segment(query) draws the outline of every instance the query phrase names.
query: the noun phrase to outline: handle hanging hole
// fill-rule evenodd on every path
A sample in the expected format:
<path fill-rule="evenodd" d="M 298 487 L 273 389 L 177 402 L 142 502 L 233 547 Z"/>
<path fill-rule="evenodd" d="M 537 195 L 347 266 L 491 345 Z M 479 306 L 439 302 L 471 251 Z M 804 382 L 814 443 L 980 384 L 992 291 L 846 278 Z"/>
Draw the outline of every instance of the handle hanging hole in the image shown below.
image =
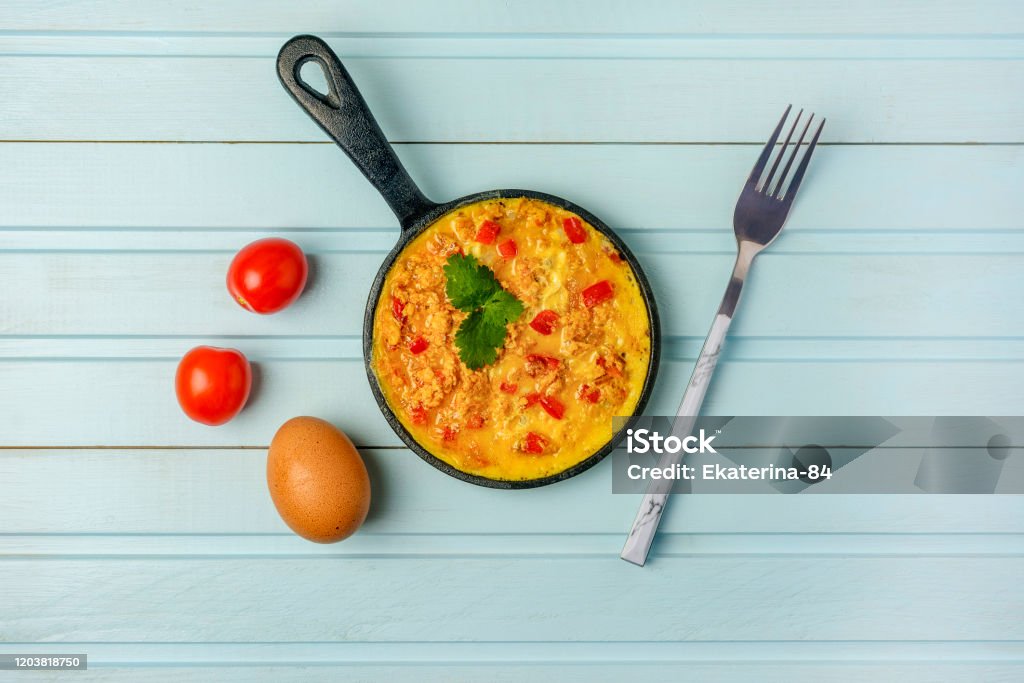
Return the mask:
<path fill-rule="evenodd" d="M 309 92 L 334 108 L 338 108 L 339 104 L 336 95 L 330 85 L 327 75 L 325 66 L 319 58 L 309 57 L 299 62 L 296 76 L 299 84 Z"/>

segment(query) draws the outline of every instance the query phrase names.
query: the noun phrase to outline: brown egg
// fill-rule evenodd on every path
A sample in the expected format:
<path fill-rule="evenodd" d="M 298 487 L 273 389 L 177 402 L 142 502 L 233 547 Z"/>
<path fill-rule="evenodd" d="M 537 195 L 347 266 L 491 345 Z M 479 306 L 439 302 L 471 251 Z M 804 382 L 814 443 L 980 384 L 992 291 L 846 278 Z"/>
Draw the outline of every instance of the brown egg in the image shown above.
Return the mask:
<path fill-rule="evenodd" d="M 269 449 L 267 461 L 267 481 L 273 502 L 283 520 L 298 535 L 317 543 L 332 543 L 346 538 L 355 532 L 367 517 L 371 496 L 370 481 L 362 458 L 347 436 L 329 422 L 313 417 L 296 417 L 283 424 L 274 436 Z"/>

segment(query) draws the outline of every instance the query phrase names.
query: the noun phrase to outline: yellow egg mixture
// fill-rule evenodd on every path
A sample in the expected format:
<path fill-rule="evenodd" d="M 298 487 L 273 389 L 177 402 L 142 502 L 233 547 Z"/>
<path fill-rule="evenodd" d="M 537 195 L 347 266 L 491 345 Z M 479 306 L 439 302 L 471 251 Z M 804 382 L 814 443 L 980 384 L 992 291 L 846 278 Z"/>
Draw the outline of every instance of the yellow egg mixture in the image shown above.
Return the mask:
<path fill-rule="evenodd" d="M 641 395 L 650 359 L 650 323 L 634 272 L 605 237 L 577 215 L 537 199 L 515 198 L 487 200 L 465 206 L 438 219 L 402 251 L 385 280 L 374 318 L 372 366 L 387 401 L 403 425 L 426 450 L 460 470 L 490 479 L 529 480 L 559 473 L 586 459 L 611 439 L 613 416 L 633 414 Z M 461 362 L 453 338 L 465 314 L 451 305 L 446 296 L 445 261 L 454 253 L 471 254 L 494 272 L 501 286 L 524 303 L 525 313 L 507 327 L 507 337 L 495 363 L 474 371 Z"/>

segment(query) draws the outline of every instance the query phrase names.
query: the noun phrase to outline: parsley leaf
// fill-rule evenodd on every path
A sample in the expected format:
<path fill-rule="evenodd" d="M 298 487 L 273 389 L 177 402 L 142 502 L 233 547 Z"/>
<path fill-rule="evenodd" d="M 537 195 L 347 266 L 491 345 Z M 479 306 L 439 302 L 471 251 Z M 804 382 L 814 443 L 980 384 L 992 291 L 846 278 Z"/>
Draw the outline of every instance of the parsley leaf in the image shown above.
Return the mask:
<path fill-rule="evenodd" d="M 483 306 L 494 293 L 503 290 L 490 268 L 479 263 L 475 256 L 456 253 L 450 256 L 443 268 L 446 278 L 446 294 L 453 305 L 462 311 L 471 312 Z"/>
<path fill-rule="evenodd" d="M 443 268 L 447 279 L 446 292 L 453 306 L 470 314 L 461 323 L 455 335 L 455 343 L 461 360 L 470 370 L 476 370 L 496 362 L 498 350 L 505 342 L 507 324 L 518 319 L 525 307 L 516 297 L 502 288 L 491 269 L 481 264 L 471 255 L 452 254 Z"/>
<path fill-rule="evenodd" d="M 503 344 L 506 333 L 505 324 L 495 325 L 493 320 L 481 309 L 473 312 L 461 323 L 455 337 L 455 344 L 458 349 L 460 358 L 469 369 L 475 370 L 495 362 L 497 358 L 497 349 Z"/>
<path fill-rule="evenodd" d="M 488 316 L 497 323 L 498 321 L 503 326 L 508 323 L 515 322 L 524 311 L 524 306 L 515 296 L 501 288 L 489 298 L 483 309 Z"/>

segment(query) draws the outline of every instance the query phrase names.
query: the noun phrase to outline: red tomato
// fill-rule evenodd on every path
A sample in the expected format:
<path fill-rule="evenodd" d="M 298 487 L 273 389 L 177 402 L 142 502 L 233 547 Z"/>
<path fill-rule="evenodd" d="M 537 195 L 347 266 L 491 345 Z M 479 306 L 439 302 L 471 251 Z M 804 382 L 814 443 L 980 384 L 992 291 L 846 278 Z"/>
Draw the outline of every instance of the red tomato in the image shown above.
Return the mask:
<path fill-rule="evenodd" d="M 522 446 L 524 452 L 538 455 L 543 454 L 547 445 L 547 440 L 542 436 L 534 432 L 528 432 Z"/>
<path fill-rule="evenodd" d="M 393 295 L 391 300 L 392 316 L 400 323 L 404 323 L 406 319 L 404 312 L 405 304 L 397 297 Z"/>
<path fill-rule="evenodd" d="M 418 355 L 427 349 L 429 345 L 426 339 L 420 336 L 410 343 L 409 349 L 414 355 Z"/>
<path fill-rule="evenodd" d="M 499 387 L 500 391 L 510 394 L 515 394 L 518 389 L 518 385 L 514 383 L 509 383 L 502 381 Z"/>
<path fill-rule="evenodd" d="M 495 240 L 500 231 L 500 226 L 496 223 L 490 220 L 484 220 L 475 237 L 476 241 L 483 244 L 492 244 Z"/>
<path fill-rule="evenodd" d="M 598 357 L 595 362 L 600 367 L 609 375 L 616 377 L 623 377 L 623 372 L 615 363 L 608 363 L 607 359 L 603 357 Z"/>
<path fill-rule="evenodd" d="M 421 406 L 415 406 L 410 412 L 411 421 L 415 424 L 420 425 L 424 425 L 427 423 L 428 417 L 427 411 Z"/>
<path fill-rule="evenodd" d="M 562 419 L 564 415 L 565 409 L 564 405 L 556 398 L 552 396 L 542 396 L 539 401 L 542 408 L 555 419 Z"/>
<path fill-rule="evenodd" d="M 541 310 L 529 324 L 531 328 L 540 334 L 544 335 L 548 335 L 552 334 L 554 327 L 559 321 L 559 317 L 557 313 L 551 310 Z"/>
<path fill-rule="evenodd" d="M 497 245 L 497 251 L 506 260 L 514 258 L 518 252 L 517 246 L 514 240 L 508 239 Z"/>
<path fill-rule="evenodd" d="M 582 291 L 582 297 L 584 305 L 588 308 L 592 308 L 597 305 L 613 298 L 614 294 L 613 288 L 610 282 L 606 280 L 602 280 L 588 287 Z"/>
<path fill-rule="evenodd" d="M 586 232 L 579 218 L 572 216 L 563 219 L 563 227 L 566 234 L 570 241 L 575 244 L 583 243 L 586 239 Z"/>
<path fill-rule="evenodd" d="M 590 403 L 597 403 L 600 399 L 600 388 L 591 388 L 588 384 L 583 384 L 577 393 L 577 397 Z"/>
<path fill-rule="evenodd" d="M 227 277 L 227 287 L 233 298 L 245 309 L 260 314 L 275 313 L 287 307 L 299 297 L 305 286 L 308 274 L 307 260 L 301 249 L 291 241 L 280 238 L 265 238 L 251 243 L 238 252 L 230 264 Z"/>
<path fill-rule="evenodd" d="M 240 412 L 246 403 L 251 388 L 252 376 L 250 364 L 244 355 L 238 350 L 204 346 L 198 346 L 186 353 L 178 365 L 175 381 L 177 399 L 186 415 L 197 422 L 213 426 L 227 422 Z"/>

